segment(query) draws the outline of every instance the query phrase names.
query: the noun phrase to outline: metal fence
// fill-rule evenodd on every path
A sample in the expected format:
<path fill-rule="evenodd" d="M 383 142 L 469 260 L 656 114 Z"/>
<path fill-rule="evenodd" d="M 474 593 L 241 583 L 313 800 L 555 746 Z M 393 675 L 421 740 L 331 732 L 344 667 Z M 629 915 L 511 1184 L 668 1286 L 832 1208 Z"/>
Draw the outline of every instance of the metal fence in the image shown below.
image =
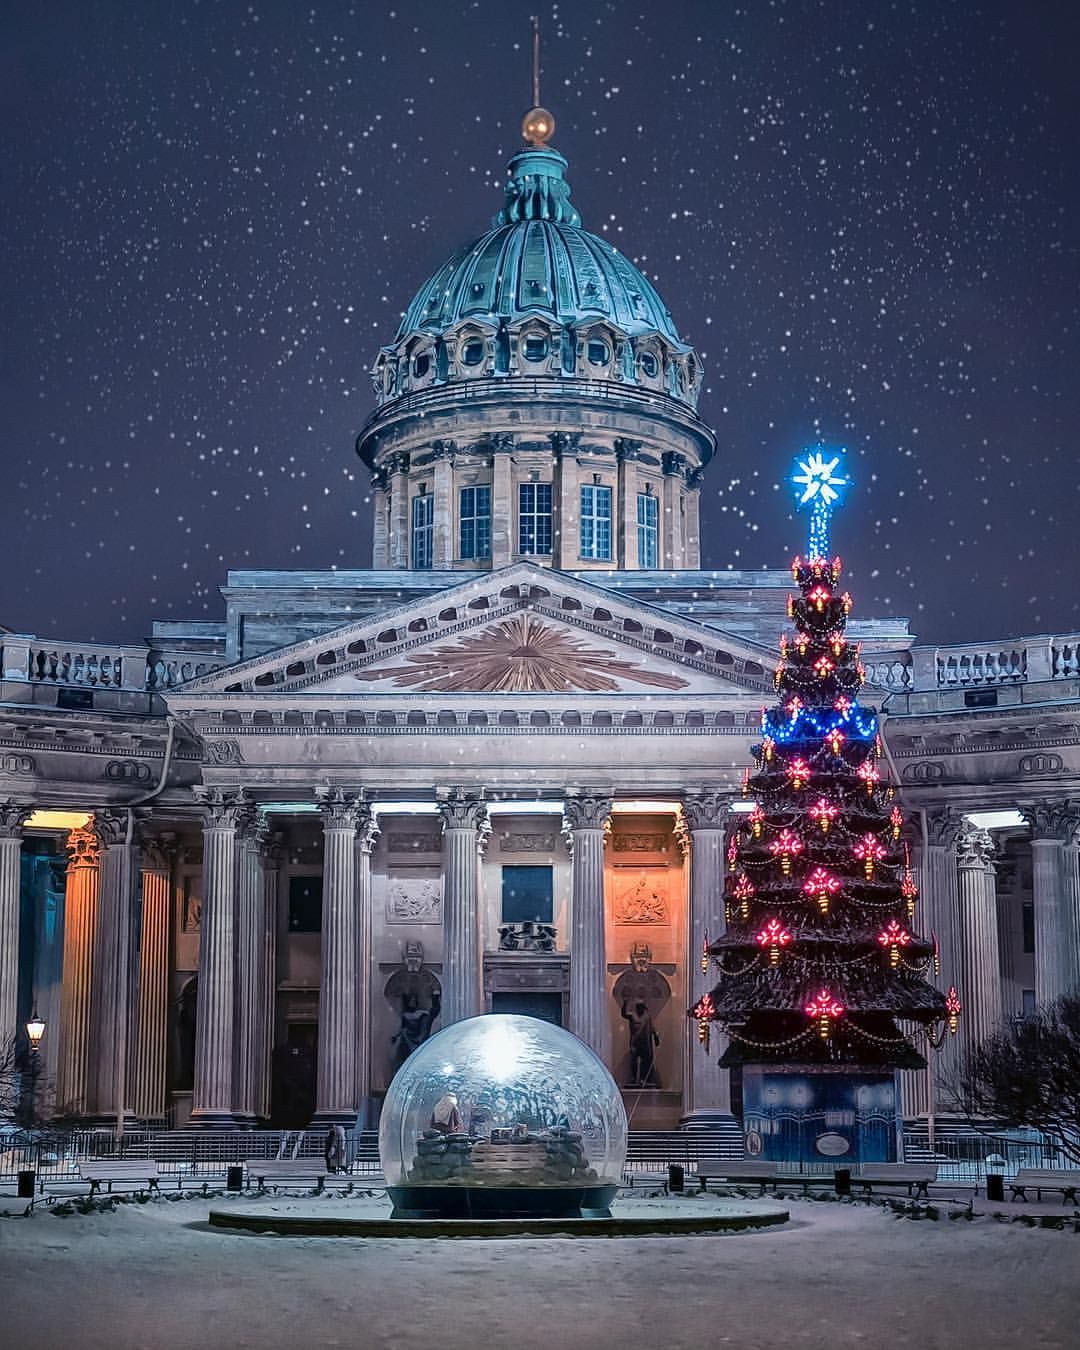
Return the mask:
<path fill-rule="evenodd" d="M 153 1159 L 162 1175 L 181 1185 L 186 1177 L 197 1187 L 213 1178 L 223 1178 L 228 1167 L 251 1159 L 322 1158 L 327 1134 L 322 1130 L 292 1131 L 128 1131 L 119 1138 L 109 1130 L 78 1130 L 69 1132 L 29 1136 L 12 1133 L 0 1141 L 0 1179 L 12 1178 L 21 1170 L 37 1171 L 39 1183 L 78 1181 L 80 1161 Z M 375 1132 L 355 1132 L 346 1136 L 346 1172 L 350 1177 L 378 1179 L 382 1176 Z"/>
<path fill-rule="evenodd" d="M 252 1159 L 318 1158 L 324 1155 L 326 1133 L 322 1130 L 182 1131 L 127 1131 L 119 1138 L 110 1130 L 77 1130 L 62 1132 L 36 1132 L 32 1135 L 10 1131 L 0 1136 L 0 1180 L 12 1180 L 19 1171 L 35 1170 L 40 1183 L 78 1181 L 80 1160 L 154 1160 L 160 1173 L 181 1186 L 188 1177 L 195 1188 L 212 1179 L 223 1179 L 227 1167 Z M 991 1170 L 1012 1179 L 1020 1167 L 1067 1169 L 1078 1168 L 1050 1139 L 1030 1131 L 980 1132 L 970 1128 L 938 1130 L 932 1149 L 925 1129 L 909 1128 L 904 1131 L 905 1158 L 937 1164 L 940 1180 L 980 1183 Z M 707 1130 L 630 1131 L 626 1167 L 633 1173 L 665 1172 L 671 1164 L 693 1169 L 702 1155 L 714 1156 L 722 1150 Z M 346 1133 L 346 1172 L 350 1177 L 378 1182 L 383 1177 L 375 1131 L 355 1131 Z M 784 1170 L 809 1175 L 833 1172 L 839 1159 L 788 1164 Z"/>

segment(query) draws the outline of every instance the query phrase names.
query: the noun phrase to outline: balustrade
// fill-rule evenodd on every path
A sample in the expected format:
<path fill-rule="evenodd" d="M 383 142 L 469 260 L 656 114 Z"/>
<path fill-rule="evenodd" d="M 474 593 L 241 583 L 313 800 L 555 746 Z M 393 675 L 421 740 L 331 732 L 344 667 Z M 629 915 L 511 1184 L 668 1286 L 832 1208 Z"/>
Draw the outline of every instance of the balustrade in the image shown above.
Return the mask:
<path fill-rule="evenodd" d="M 175 688 L 187 681 L 222 667 L 225 661 L 202 658 L 187 652 L 171 652 L 137 646 L 76 643 L 7 636 L 0 645 L 0 677 L 7 681 L 43 685 L 134 692 L 155 692 Z"/>
<path fill-rule="evenodd" d="M 937 681 L 939 688 L 964 687 L 978 685 L 999 685 L 1024 682 L 1027 678 L 1027 647 L 1000 650 L 939 649 L 937 656 Z"/>

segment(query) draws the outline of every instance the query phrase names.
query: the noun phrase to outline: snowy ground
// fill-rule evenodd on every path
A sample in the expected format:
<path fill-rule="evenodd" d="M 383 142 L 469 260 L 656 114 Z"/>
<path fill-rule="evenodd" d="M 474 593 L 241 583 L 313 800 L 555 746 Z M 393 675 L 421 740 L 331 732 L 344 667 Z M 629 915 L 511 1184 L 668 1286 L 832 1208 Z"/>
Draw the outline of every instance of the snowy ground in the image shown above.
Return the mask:
<path fill-rule="evenodd" d="M 218 1199 L 120 1206 L 115 1212 L 59 1217 L 42 1210 L 29 1219 L 0 1216 L 0 1343 L 11 1346 L 217 1350 L 221 1347 L 346 1347 L 370 1350 L 640 1350 L 789 1347 L 840 1350 L 848 1346 L 954 1350 L 1076 1347 L 1080 1314 L 1080 1234 L 978 1220 L 901 1221 L 875 1206 L 792 1200 L 788 1226 L 739 1235 L 641 1239 L 428 1241 L 262 1237 L 213 1231 L 204 1224 L 209 1209 L 229 1202 Z M 691 1211 L 694 1199 L 673 1202 Z"/>

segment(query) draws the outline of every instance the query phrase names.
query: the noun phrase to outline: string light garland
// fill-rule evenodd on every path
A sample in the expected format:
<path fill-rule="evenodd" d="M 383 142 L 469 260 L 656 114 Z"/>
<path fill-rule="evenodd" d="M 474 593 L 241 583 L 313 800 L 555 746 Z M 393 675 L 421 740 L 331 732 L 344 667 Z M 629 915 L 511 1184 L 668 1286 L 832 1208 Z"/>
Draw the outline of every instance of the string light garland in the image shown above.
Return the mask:
<path fill-rule="evenodd" d="M 727 931 L 702 954 L 704 972 L 712 955 L 719 979 L 710 996 L 692 1008 L 704 1044 L 710 1020 L 722 1024 L 730 1037 L 721 1064 L 791 1061 L 912 1068 L 920 1059 L 909 1038 L 898 1031 L 895 1019 L 920 1025 L 931 1039 L 954 1027 L 962 1009 L 955 989 L 943 997 L 924 977 L 938 961 L 937 945 L 917 935 L 913 924 L 918 891 L 904 834 L 905 814 L 895 802 L 877 713 L 858 704 L 865 678 L 860 645 L 844 635 L 852 597 L 840 588 L 841 562 L 828 553 L 828 521 L 847 483 L 842 454 L 815 446 L 798 463 L 799 504 L 810 509 L 809 552 L 792 563 L 796 589 L 787 601 L 794 632 L 782 635 L 775 673 L 776 705 L 760 711 L 760 737 L 741 787 L 751 806 L 728 835 L 724 907 Z"/>

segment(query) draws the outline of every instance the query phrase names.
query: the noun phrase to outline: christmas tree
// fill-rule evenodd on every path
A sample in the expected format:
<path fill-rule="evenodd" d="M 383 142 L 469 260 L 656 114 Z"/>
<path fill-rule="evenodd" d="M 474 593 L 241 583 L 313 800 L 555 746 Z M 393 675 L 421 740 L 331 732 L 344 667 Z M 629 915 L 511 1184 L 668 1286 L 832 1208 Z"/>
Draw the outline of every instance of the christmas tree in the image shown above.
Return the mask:
<path fill-rule="evenodd" d="M 839 457 L 818 447 L 801 459 L 794 479 L 811 511 L 809 556 L 792 564 L 799 595 L 788 600 L 795 633 L 782 639 L 776 682 L 780 703 L 762 713 L 762 742 L 753 748 L 757 768 L 747 771 L 743 793 L 753 808 L 740 815 L 729 839 L 724 896 L 726 931 L 702 955 L 718 971 L 718 982 L 691 1011 L 706 1046 L 712 1022 L 721 1025 L 730 1039 L 720 1064 L 727 1066 L 806 1066 L 813 1072 L 890 1074 L 897 1068 L 921 1068 L 926 1062 L 899 1023 L 920 1024 L 934 1045 L 960 1010 L 954 989 L 945 997 L 923 977 L 936 959 L 934 944 L 916 933 L 916 890 L 904 835 L 905 821 L 888 780 L 876 714 L 857 703 L 864 676 L 857 647 L 844 637 L 851 597 L 838 591 L 841 562 L 829 558 L 828 519 L 848 481 Z"/>

